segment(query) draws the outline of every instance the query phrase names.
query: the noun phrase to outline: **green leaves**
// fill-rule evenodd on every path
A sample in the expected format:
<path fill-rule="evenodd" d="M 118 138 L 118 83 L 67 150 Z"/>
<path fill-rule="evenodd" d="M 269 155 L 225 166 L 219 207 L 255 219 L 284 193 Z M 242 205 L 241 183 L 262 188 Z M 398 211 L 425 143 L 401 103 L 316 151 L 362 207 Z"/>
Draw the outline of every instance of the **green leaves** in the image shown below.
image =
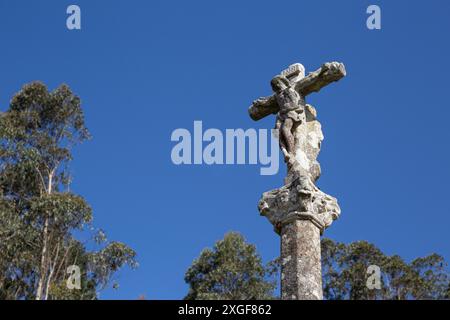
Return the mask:
<path fill-rule="evenodd" d="M 92 220 L 92 210 L 82 197 L 66 192 L 68 193 L 61 193 L 45 194 L 42 196 L 33 198 L 30 202 L 30 216 L 36 219 L 42 218 L 43 213 L 45 213 L 45 217 L 49 219 L 49 223 L 51 227 L 59 229 L 60 228 L 64 230 L 77 229 L 82 229 L 84 225 L 90 223 Z"/>
<path fill-rule="evenodd" d="M 93 228 L 84 228 L 92 224 L 92 209 L 82 197 L 67 191 L 71 178 L 68 167 L 72 157 L 72 147 L 90 137 L 84 121 L 80 98 L 73 94 L 68 86 L 62 85 L 52 92 L 48 91 L 45 85 L 39 82 L 34 82 L 25 86 L 12 98 L 9 110 L 0 114 L 0 299 L 93 299 L 97 297 L 97 292 L 109 283 L 114 273 L 127 264 L 132 267 L 136 267 L 135 252 L 124 244 L 117 242 L 107 242 L 104 234 L 93 234 L 93 240 L 99 251 L 89 251 L 86 246 L 74 237 L 74 233 L 86 235 Z M 67 287 L 67 268 L 74 265 L 81 269 L 81 290 L 72 290 Z"/>
<path fill-rule="evenodd" d="M 138 264 L 136 261 L 136 252 L 121 242 L 111 242 L 100 251 L 91 253 L 89 255 L 89 268 L 92 274 L 92 279 L 94 279 L 99 286 L 104 287 L 107 285 L 111 278 L 112 274 L 117 271 L 125 265 L 127 265 L 133 268 L 137 268 Z M 114 287 L 118 287 L 118 283 L 114 283 Z"/>
<path fill-rule="evenodd" d="M 447 265 L 443 257 L 435 254 L 413 260 L 410 264 L 397 255 L 388 256 L 374 245 L 366 241 L 359 241 L 348 244 L 339 243 L 325 238 L 321 242 L 324 298 L 330 300 L 341 300 L 346 299 L 357 300 L 430 299 L 450 299 L 450 275 L 446 269 Z M 254 246 L 245 242 L 244 238 L 239 233 L 228 233 L 223 240 L 218 241 L 212 249 L 205 249 L 186 272 L 185 280 L 189 285 L 189 291 L 185 299 L 199 300 L 204 299 L 231 299 L 242 300 L 275 298 L 273 292 L 276 287 L 276 281 L 275 276 L 279 276 L 280 261 L 277 259 L 264 266 Z M 380 289 L 370 289 L 367 285 L 368 275 L 368 267 L 375 265 L 380 268 Z"/>
<path fill-rule="evenodd" d="M 324 285 L 324 298 L 329 299 L 349 299 L 356 300 L 379 299 L 387 300 L 398 299 L 444 299 L 450 284 L 450 277 L 445 268 L 446 264 L 443 258 L 436 254 L 416 259 L 410 263 L 406 263 L 399 255 L 388 256 L 375 246 L 365 241 L 360 241 L 349 244 L 336 243 L 328 239 L 322 239 L 322 265 Z M 369 289 L 366 284 L 368 277 L 367 270 L 370 265 L 376 265 L 380 267 L 381 273 L 381 289 Z"/>
<path fill-rule="evenodd" d="M 190 288 L 189 292 L 185 299 L 194 300 L 215 299 L 234 300 L 268 299 L 273 298 L 273 291 L 276 285 L 276 281 L 272 278 L 276 271 L 272 265 L 267 266 L 263 266 L 260 256 L 257 254 L 255 246 L 246 243 L 242 235 L 232 232 L 225 235 L 224 239 L 217 242 L 213 249 L 205 249 L 186 272 L 185 281 L 189 284 Z"/>
<path fill-rule="evenodd" d="M 52 182 L 56 186 L 62 181 L 58 178 L 64 173 L 64 163 L 68 163 L 72 159 L 71 148 L 76 144 L 82 142 L 90 137 L 84 122 L 84 117 L 79 97 L 73 94 L 67 85 L 62 85 L 51 93 L 41 82 L 34 82 L 23 87 L 21 91 L 14 96 L 9 109 L 0 119 L 0 137 L 1 141 L 0 152 L 3 161 L 11 165 L 27 162 L 43 179 L 52 174 L 57 180 Z"/>
<path fill-rule="evenodd" d="M 47 135 L 60 140 L 64 138 L 74 141 L 80 142 L 90 137 L 84 123 L 84 116 L 81 107 L 81 101 L 79 97 L 75 96 L 67 85 L 62 85 L 52 92 L 48 91 L 45 85 L 39 82 L 34 82 L 24 86 L 20 92 L 15 95 L 11 101 L 9 113 L 12 117 L 15 126 L 24 130 L 28 133 L 27 139 L 35 138 L 37 133 L 42 133 L 43 136 Z"/>

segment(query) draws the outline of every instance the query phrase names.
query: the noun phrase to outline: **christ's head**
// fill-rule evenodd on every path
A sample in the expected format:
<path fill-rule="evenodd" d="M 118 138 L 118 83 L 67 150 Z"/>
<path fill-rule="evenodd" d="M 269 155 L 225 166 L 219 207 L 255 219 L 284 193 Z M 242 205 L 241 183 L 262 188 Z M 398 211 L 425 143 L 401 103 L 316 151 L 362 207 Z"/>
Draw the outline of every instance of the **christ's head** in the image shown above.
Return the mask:
<path fill-rule="evenodd" d="M 271 85 L 272 89 L 275 93 L 279 93 L 280 92 L 288 87 L 289 87 L 289 82 L 286 77 L 280 76 L 275 76 L 271 81 Z"/>

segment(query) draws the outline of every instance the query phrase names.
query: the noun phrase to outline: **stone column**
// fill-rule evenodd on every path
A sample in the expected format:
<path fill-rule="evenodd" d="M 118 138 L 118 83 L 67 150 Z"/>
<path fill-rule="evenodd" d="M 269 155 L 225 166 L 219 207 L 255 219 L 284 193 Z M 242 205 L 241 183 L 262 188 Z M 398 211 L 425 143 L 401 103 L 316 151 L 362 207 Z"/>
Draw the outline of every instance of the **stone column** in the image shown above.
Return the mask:
<path fill-rule="evenodd" d="M 296 219 L 281 226 L 281 291 L 283 300 L 322 300 L 321 254 L 320 245 L 320 230 L 314 223 L 309 220 L 304 220 Z"/>

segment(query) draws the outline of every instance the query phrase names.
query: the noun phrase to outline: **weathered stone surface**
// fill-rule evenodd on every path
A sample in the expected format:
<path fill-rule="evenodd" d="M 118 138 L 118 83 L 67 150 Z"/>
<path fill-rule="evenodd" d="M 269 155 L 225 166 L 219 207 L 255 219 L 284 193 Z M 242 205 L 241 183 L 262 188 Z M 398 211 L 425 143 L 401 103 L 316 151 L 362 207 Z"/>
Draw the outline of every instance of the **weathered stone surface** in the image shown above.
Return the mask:
<path fill-rule="evenodd" d="M 281 75 L 285 77 L 291 82 L 293 83 L 299 81 L 305 77 L 305 69 L 303 65 L 299 63 L 296 63 L 291 65 L 286 69 L 281 72 Z"/>
<path fill-rule="evenodd" d="M 302 92 L 303 95 L 306 96 L 313 92 L 318 92 L 323 87 L 335 81 L 337 81 L 346 75 L 345 67 L 342 63 L 334 62 L 326 63 L 317 70 L 304 77 L 304 72 L 297 77 L 297 76 L 290 80 L 297 91 Z M 250 117 L 256 121 L 272 114 L 276 114 L 278 112 L 279 108 L 276 103 L 274 95 L 267 97 L 263 97 L 255 100 L 248 110 Z M 293 64 L 286 70 L 288 70 L 295 65 L 300 65 L 304 71 L 304 67 L 300 64 Z M 281 75 L 286 75 L 289 71 L 282 71 Z"/>
<path fill-rule="evenodd" d="M 281 253 L 282 261 L 281 284 L 282 300 L 320 300 L 323 298 L 322 293 L 320 233 L 318 228 L 307 220 L 295 220 L 283 226 L 281 230 Z"/>
<path fill-rule="evenodd" d="M 319 154 L 323 136 L 320 123 L 316 119 L 317 114 L 315 109 L 311 105 L 306 105 L 306 123 L 298 127 L 295 132 L 295 149 L 293 155 L 290 159 L 288 165 L 288 171 L 284 186 L 280 188 L 264 193 L 258 205 L 261 215 L 266 216 L 274 226 L 277 233 L 279 233 L 281 221 L 286 218 L 289 214 L 296 213 L 307 213 L 311 221 L 319 227 L 321 232 L 326 228 L 330 226 L 332 222 L 338 218 L 340 214 L 340 209 L 335 198 L 326 194 L 316 187 L 314 183 L 320 177 L 321 171 L 320 165 L 317 160 Z"/>
<path fill-rule="evenodd" d="M 264 193 L 258 205 L 260 213 L 268 219 L 274 227 L 276 232 L 279 233 L 284 222 L 292 218 L 299 219 L 305 219 L 309 220 L 318 228 L 321 233 L 328 227 L 340 216 L 340 209 L 335 198 L 326 194 L 313 185 L 309 186 L 314 190 L 309 190 L 303 186 L 309 183 L 304 177 L 299 177 L 281 188 L 270 191 Z"/>
<path fill-rule="evenodd" d="M 317 160 L 323 138 L 321 126 L 315 108 L 305 103 L 305 97 L 310 93 L 319 91 L 323 87 L 347 75 L 343 63 L 331 62 L 323 65 L 320 69 L 305 76 L 304 67 L 300 64 L 294 64 L 272 79 L 273 96 L 256 99 L 249 109 L 250 118 L 257 120 L 271 114 L 277 114 L 276 124 L 279 134 L 280 147 L 284 155 L 288 170 L 284 186 L 264 193 L 258 205 L 260 213 L 272 223 L 276 232 L 281 235 L 282 283 L 282 299 L 322 299 L 320 251 L 320 234 L 340 216 L 340 208 L 335 198 L 322 192 L 315 184 L 321 173 L 320 165 Z"/>
<path fill-rule="evenodd" d="M 295 89 L 299 91 L 302 95 L 306 96 L 314 92 L 318 92 L 324 87 L 333 82 L 338 81 L 342 78 L 346 76 L 346 71 L 345 67 L 343 63 L 335 62 L 330 62 L 322 65 L 321 68 L 311 73 L 300 81 L 296 82 Z"/>

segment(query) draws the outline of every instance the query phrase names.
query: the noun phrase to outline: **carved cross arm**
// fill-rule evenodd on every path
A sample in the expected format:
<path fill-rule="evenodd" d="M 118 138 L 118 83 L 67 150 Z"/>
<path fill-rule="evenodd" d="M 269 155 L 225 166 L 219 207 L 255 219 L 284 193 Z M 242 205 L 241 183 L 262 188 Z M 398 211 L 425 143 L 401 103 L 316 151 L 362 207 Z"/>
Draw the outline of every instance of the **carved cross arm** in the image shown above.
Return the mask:
<path fill-rule="evenodd" d="M 302 96 L 306 96 L 313 92 L 318 92 L 324 87 L 331 83 L 339 80 L 345 76 L 346 72 L 345 67 L 343 63 L 336 62 L 324 63 L 318 70 L 317 70 L 308 74 L 307 76 L 296 83 L 295 88 Z"/>
<path fill-rule="evenodd" d="M 263 97 L 256 100 L 255 100 L 249 108 L 248 111 L 251 118 L 256 121 L 261 119 L 269 115 L 278 113 L 279 109 L 279 107 L 276 101 L 276 99 L 274 95 L 273 95 L 269 97 Z"/>

